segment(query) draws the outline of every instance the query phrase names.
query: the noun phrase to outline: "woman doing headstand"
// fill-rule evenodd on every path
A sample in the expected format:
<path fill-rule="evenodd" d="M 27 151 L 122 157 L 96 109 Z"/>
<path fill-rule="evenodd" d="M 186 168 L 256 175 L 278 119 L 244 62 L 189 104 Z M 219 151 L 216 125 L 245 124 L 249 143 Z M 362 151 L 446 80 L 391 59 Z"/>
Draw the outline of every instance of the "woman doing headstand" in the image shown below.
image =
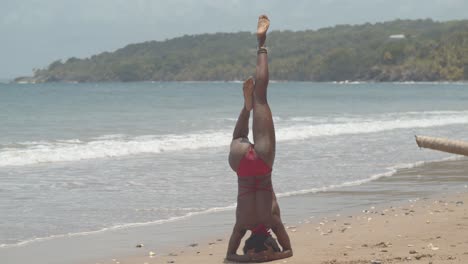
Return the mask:
<path fill-rule="evenodd" d="M 292 256 L 290 241 L 280 217 L 280 212 L 273 189 L 271 179 L 271 173 L 275 155 L 275 133 L 271 110 L 267 101 L 267 88 L 269 80 L 267 51 L 265 47 L 266 35 L 270 22 L 267 16 L 263 15 L 259 17 L 257 29 L 258 49 L 255 83 L 252 76 L 243 83 L 244 104 L 237 121 L 233 134 L 229 157 L 229 163 L 231 167 L 238 175 L 238 194 L 236 214 L 236 222 L 229 243 L 226 259 L 240 262 L 257 261 L 264 261 L 284 258 Z M 253 238 L 264 237 L 259 246 L 254 244 L 256 255 L 251 252 L 247 242 L 243 252 L 250 251 L 248 255 L 236 255 L 241 240 L 247 230 L 252 230 L 251 240 L 259 240 Z M 269 246 L 263 245 L 270 236 L 269 230 L 271 227 L 284 251 L 274 252 L 274 243 Z M 253 108 L 253 139 L 255 144 L 251 144 L 248 139 L 250 112 Z"/>

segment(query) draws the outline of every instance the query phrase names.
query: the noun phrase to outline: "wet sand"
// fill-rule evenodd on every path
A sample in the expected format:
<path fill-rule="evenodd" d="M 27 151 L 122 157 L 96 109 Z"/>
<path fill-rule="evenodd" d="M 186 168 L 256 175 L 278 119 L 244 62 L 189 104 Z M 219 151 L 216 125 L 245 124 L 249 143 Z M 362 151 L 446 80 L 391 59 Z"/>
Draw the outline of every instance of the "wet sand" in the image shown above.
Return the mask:
<path fill-rule="evenodd" d="M 460 189 L 444 193 L 437 193 L 403 201 L 388 203 L 380 203 L 366 208 L 343 210 L 337 214 L 319 217 L 312 215 L 305 217 L 293 225 L 287 225 L 293 246 L 294 254 L 292 258 L 276 261 L 271 263 L 316 263 L 327 264 L 402 263 L 468 263 L 468 186 L 460 184 L 464 182 L 468 185 L 468 162 L 462 160 L 431 163 L 423 166 L 400 171 L 394 178 L 390 177 L 386 181 L 394 181 L 400 177 L 418 178 L 423 181 L 426 177 L 432 181 L 457 180 Z M 168 253 L 163 253 L 143 245 L 135 257 L 118 259 L 110 259 L 96 263 L 128 263 L 132 264 L 171 263 L 223 263 L 227 246 L 228 234 L 181 247 L 175 247 Z"/>

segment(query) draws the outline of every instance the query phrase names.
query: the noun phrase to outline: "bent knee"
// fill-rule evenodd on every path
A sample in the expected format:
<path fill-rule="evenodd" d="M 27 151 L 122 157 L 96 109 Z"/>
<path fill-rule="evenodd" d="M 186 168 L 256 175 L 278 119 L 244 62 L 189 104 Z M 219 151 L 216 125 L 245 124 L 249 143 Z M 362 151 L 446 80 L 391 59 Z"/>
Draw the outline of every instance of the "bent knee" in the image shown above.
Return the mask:
<path fill-rule="evenodd" d="M 249 142 L 248 138 L 235 138 L 237 139 L 233 139 L 230 145 L 230 153 L 229 155 L 235 158 L 240 156 L 241 157 L 245 154 L 251 145 L 250 140 Z"/>

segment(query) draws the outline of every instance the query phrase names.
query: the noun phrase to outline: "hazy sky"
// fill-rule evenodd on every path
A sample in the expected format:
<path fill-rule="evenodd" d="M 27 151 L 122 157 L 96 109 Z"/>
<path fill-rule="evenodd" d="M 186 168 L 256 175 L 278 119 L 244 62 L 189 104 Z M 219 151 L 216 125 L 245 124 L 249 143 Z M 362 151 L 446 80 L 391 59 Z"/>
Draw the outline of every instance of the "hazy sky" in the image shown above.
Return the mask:
<path fill-rule="evenodd" d="M 105 51 L 112 51 L 128 44 L 151 40 L 162 40 L 186 34 L 221 32 L 254 31 L 257 16 L 262 13 L 268 14 L 272 22 L 271 29 L 276 30 L 288 29 L 293 30 L 312 29 L 346 23 L 354 24 L 392 20 L 398 18 L 431 18 L 437 20 L 468 19 L 468 0 L 288 0 L 163 0 L 0 0 L 0 78 L 11 78 L 20 75 L 32 75 L 32 68 L 43 68 L 54 60 L 72 57 L 85 57 Z"/>

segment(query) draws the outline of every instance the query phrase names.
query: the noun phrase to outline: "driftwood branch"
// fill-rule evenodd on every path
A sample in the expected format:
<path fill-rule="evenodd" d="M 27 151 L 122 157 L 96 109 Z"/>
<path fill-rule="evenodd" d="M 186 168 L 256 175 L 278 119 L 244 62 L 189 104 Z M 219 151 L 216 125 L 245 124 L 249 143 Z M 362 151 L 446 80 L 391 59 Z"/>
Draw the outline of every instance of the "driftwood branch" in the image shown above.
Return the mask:
<path fill-rule="evenodd" d="M 468 156 L 468 142 L 464 141 L 445 139 L 447 138 L 441 138 L 422 136 L 416 136 L 416 142 L 420 148 L 427 148 L 440 151 L 456 154 Z"/>

